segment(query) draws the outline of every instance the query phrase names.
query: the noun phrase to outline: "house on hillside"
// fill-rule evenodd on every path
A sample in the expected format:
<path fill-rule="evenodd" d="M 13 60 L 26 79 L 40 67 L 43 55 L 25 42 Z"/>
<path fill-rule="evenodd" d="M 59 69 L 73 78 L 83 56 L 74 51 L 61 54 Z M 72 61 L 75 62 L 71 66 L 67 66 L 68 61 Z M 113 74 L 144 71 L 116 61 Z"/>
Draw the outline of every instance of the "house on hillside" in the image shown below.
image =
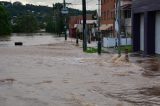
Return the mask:
<path fill-rule="evenodd" d="M 144 51 L 142 52 L 146 55 L 155 54 L 160 54 L 160 0 L 133 0 L 133 7 L 132 5 L 133 12 L 133 16 L 132 20 L 133 26 L 132 30 L 133 34 L 133 48 L 135 52 L 140 51 Z"/>

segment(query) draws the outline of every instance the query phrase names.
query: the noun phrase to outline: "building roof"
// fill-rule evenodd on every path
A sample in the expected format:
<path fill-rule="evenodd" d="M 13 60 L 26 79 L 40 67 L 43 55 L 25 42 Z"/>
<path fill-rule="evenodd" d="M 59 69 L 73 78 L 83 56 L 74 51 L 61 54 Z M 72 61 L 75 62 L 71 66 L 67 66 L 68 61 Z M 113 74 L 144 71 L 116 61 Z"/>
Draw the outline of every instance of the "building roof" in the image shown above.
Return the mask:
<path fill-rule="evenodd" d="M 114 26 L 112 25 L 114 24 L 109 24 L 105 25 L 107 24 L 102 24 L 100 27 L 100 29 L 101 31 L 106 30 Z"/>
<path fill-rule="evenodd" d="M 120 7 L 124 10 L 130 10 L 132 5 L 130 4 L 126 4 Z"/>

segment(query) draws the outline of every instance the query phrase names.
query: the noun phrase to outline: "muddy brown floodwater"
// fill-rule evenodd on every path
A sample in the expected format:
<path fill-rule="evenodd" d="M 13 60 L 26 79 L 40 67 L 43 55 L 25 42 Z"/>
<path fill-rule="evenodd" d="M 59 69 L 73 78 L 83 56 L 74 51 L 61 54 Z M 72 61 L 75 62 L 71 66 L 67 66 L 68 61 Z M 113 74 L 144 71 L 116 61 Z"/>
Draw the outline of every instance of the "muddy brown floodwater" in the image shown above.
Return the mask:
<path fill-rule="evenodd" d="M 160 76 L 160 61 L 159 57 L 156 57 L 152 58 L 148 58 L 140 60 L 137 60 L 137 64 L 138 63 L 145 69 L 142 69 L 143 73 L 144 76 L 153 77 Z"/>
<path fill-rule="evenodd" d="M 144 59 L 140 57 L 131 57 L 130 60 L 135 60 L 133 63 L 121 64 L 112 63 L 110 60 L 114 54 L 102 54 L 100 57 L 96 54 L 87 54 L 82 52 L 82 48 L 74 46 L 75 42 L 76 41 L 68 39 L 68 41 L 64 41 L 64 38 L 53 38 L 53 41 L 49 41 L 49 43 L 24 46 L 20 47 L 8 46 L 0 46 L 0 51 L 0 106 L 160 106 L 160 83 L 159 70 L 158 66 L 159 62 L 156 58 L 152 59 Z"/>

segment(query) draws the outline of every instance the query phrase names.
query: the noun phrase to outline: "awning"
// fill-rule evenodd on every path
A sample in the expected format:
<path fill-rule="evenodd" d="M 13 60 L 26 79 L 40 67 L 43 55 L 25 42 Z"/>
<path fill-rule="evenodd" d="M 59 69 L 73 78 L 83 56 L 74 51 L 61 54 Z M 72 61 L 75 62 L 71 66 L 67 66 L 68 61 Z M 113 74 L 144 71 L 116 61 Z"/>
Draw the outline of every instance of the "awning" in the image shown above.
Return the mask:
<path fill-rule="evenodd" d="M 113 24 L 109 24 L 105 25 L 107 24 L 102 24 L 100 27 L 101 32 L 103 30 L 107 30 L 112 27 L 113 27 Z"/>
<path fill-rule="evenodd" d="M 123 10 L 131 10 L 132 5 L 130 4 L 124 4 L 126 5 L 122 5 L 121 8 Z"/>

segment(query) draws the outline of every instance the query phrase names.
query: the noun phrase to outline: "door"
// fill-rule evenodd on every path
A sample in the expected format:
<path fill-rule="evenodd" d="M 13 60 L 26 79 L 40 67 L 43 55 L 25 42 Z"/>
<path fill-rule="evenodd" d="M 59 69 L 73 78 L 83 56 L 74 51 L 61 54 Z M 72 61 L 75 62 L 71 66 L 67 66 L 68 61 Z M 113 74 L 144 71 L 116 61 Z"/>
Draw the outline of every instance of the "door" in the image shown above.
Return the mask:
<path fill-rule="evenodd" d="M 155 52 L 156 54 L 160 54 L 160 12 L 157 12 L 156 17 L 156 26 L 155 30 L 156 28 L 155 37 Z"/>
<path fill-rule="evenodd" d="M 142 14 L 140 18 L 140 50 L 143 51 L 144 51 L 144 14 Z"/>

